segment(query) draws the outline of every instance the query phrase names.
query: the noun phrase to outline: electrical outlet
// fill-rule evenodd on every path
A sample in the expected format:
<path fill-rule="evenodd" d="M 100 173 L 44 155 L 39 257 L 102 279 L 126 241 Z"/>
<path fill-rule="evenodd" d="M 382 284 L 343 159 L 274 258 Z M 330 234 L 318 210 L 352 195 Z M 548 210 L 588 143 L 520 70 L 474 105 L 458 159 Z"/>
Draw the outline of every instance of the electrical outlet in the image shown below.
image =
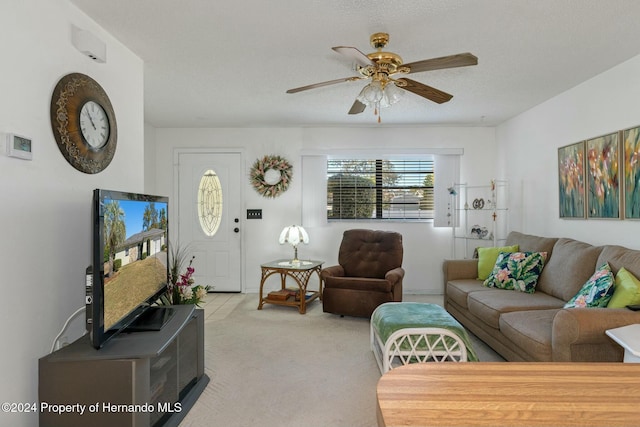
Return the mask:
<path fill-rule="evenodd" d="M 247 209 L 247 219 L 262 219 L 262 209 Z"/>

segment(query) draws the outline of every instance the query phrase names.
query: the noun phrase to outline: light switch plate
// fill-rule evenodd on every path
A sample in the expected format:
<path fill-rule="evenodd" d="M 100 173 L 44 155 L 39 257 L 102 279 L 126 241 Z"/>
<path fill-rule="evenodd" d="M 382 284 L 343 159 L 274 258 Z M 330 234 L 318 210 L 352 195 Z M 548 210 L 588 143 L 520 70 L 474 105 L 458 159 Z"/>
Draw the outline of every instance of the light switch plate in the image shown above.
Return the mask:
<path fill-rule="evenodd" d="M 262 219 L 262 209 L 247 209 L 247 219 Z"/>

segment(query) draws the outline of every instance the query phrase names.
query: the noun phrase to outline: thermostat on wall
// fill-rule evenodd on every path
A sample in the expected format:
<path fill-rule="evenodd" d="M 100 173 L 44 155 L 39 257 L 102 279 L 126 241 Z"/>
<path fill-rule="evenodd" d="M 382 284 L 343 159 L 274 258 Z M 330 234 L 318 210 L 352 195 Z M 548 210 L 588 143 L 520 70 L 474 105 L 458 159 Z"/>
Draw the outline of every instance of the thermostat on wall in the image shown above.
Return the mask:
<path fill-rule="evenodd" d="M 6 135 L 6 143 L 7 155 L 11 157 L 21 158 L 27 160 L 32 160 L 32 140 L 29 138 L 10 133 Z"/>

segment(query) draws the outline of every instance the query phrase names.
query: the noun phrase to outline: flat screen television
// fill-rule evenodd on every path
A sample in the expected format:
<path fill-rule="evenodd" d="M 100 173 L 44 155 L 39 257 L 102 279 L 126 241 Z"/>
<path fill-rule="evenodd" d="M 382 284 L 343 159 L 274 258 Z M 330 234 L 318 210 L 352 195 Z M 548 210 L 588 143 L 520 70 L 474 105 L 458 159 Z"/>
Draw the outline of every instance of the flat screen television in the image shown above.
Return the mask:
<path fill-rule="evenodd" d="M 151 306 L 167 289 L 169 275 L 168 260 L 168 245 L 169 217 L 167 197 L 99 189 L 93 191 L 93 237 L 92 270 L 88 275 L 92 282 L 87 285 L 87 326 L 93 347 L 100 348 L 112 337 L 124 331 L 159 330 L 172 314 L 170 307 Z"/>

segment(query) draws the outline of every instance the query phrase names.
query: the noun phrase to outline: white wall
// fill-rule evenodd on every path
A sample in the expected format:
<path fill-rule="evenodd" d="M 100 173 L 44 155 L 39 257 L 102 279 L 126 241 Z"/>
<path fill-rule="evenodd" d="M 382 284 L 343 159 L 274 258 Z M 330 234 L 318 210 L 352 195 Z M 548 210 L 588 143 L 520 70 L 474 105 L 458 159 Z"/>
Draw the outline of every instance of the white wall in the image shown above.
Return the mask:
<path fill-rule="evenodd" d="M 37 402 L 38 359 L 49 352 L 53 339 L 69 316 L 84 303 L 84 271 L 91 261 L 91 191 L 97 187 L 143 191 L 143 63 L 66 0 L 3 0 L 0 4 L 0 63 L 0 132 L 13 132 L 33 138 L 33 162 L 6 157 L 4 139 L 0 143 L 0 229 L 0 267 L 1 275 L 0 322 L 2 326 L 3 348 L 0 354 L 2 377 L 0 384 L 0 402 Z M 79 172 L 66 162 L 55 143 L 50 124 L 49 111 L 52 92 L 60 77 L 72 72 L 87 73 L 101 84 L 109 96 L 116 112 L 119 136 L 116 154 L 110 166 L 102 173 L 90 175 Z M 71 24 L 91 31 L 107 44 L 107 64 L 99 64 L 80 54 L 71 44 Z M 0 426 L 36 426 L 37 414 L 0 414 Z M 82 335 L 84 317 L 73 326 L 69 340 Z"/>
<path fill-rule="evenodd" d="M 263 220 L 242 220 L 245 282 L 243 289 L 247 292 L 257 292 L 260 280 L 260 264 L 273 259 L 291 257 L 291 246 L 280 246 L 276 239 L 284 226 L 300 222 L 302 185 L 300 172 L 301 152 L 307 150 L 381 149 L 393 147 L 399 150 L 421 148 L 464 148 L 461 164 L 462 179 L 489 183 L 495 170 L 495 134 L 493 128 L 428 128 L 422 127 L 406 128 L 370 127 L 366 128 L 271 128 L 249 129 L 156 129 L 156 191 L 173 197 L 173 152 L 175 148 L 201 147 L 242 149 L 245 154 L 245 169 L 243 173 L 243 208 L 262 208 Z M 325 260 L 327 266 L 337 263 L 337 252 L 344 229 L 356 227 L 396 230 L 404 235 L 405 293 L 442 293 L 441 262 L 451 254 L 451 230 L 446 228 L 433 228 L 432 224 L 420 223 L 378 222 L 350 223 L 331 223 L 325 227 L 308 229 L 311 241 L 309 245 L 300 245 L 299 250 L 300 257 Z M 287 192 L 275 199 L 263 198 L 250 187 L 248 173 L 253 161 L 265 155 L 283 155 L 293 164 L 293 180 Z"/>
<path fill-rule="evenodd" d="M 569 237 L 595 244 L 617 244 L 640 250 L 640 222 L 627 220 L 564 220 L 559 218 L 557 152 L 559 147 L 631 127 L 640 125 L 640 110 L 637 103 L 640 98 L 640 55 L 593 78 L 502 124 L 496 131 L 501 169 L 511 183 L 513 207 L 510 220 L 511 227 L 527 233 L 549 236 Z"/>
<path fill-rule="evenodd" d="M 149 194 L 160 195 L 156 190 L 156 156 L 155 143 L 156 135 L 154 127 L 145 123 L 144 130 L 144 183 L 145 193 Z"/>

